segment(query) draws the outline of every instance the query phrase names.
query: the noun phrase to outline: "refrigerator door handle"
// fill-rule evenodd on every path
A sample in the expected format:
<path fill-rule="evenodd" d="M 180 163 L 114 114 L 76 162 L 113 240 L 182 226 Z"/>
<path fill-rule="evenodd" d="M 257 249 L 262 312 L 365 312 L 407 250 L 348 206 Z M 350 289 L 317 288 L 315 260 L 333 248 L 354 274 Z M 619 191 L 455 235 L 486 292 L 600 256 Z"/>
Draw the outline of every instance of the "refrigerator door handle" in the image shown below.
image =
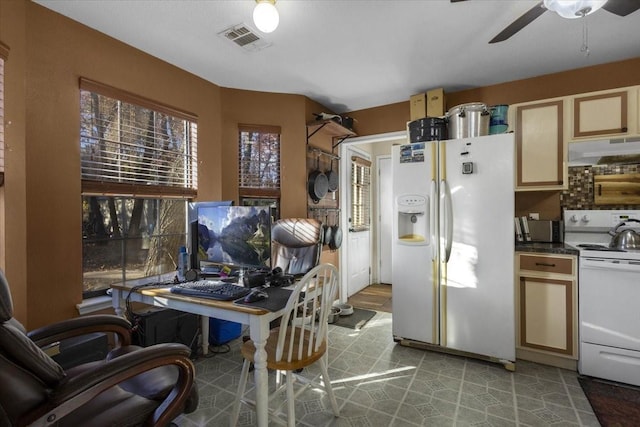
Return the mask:
<path fill-rule="evenodd" d="M 436 197 L 436 181 L 431 179 L 430 190 L 430 203 L 429 212 L 430 210 L 429 225 L 430 229 L 429 231 L 431 239 L 431 251 L 432 261 L 437 260 L 437 252 L 436 219 L 436 209 L 437 203 L 435 203 Z"/>
<path fill-rule="evenodd" d="M 444 261 L 448 263 L 451 253 L 452 244 L 453 224 L 452 199 L 449 187 L 446 180 L 441 180 L 441 201 L 443 201 L 444 214 L 443 217 L 445 229 L 445 249 L 444 247 L 445 254 Z"/>

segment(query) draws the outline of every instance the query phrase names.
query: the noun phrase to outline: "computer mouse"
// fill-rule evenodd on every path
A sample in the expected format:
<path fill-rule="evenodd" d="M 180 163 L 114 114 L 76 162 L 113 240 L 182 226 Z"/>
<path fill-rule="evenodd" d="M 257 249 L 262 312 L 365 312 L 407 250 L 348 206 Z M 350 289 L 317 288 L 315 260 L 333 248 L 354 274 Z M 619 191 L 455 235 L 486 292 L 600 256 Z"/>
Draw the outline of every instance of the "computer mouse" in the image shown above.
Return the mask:
<path fill-rule="evenodd" d="M 263 300 L 268 298 L 269 296 L 267 293 L 262 290 L 258 289 L 254 289 L 248 294 L 244 297 L 243 301 L 246 303 L 251 303 Z"/>

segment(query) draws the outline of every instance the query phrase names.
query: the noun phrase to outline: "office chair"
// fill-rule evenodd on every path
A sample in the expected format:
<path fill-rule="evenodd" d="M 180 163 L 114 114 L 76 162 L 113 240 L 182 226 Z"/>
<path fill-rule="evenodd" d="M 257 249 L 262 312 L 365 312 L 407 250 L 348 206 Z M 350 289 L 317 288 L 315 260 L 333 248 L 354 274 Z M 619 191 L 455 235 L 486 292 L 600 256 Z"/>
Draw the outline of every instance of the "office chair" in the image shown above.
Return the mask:
<path fill-rule="evenodd" d="M 71 426 L 89 425 L 93 427 L 112 426 L 166 426 L 180 414 L 194 410 L 197 406 L 197 393 L 194 397 L 194 366 L 189 357 L 191 349 L 181 344 L 160 344 L 144 348 L 129 347 L 131 325 L 127 320 L 113 315 L 101 315 L 78 317 L 40 328 L 28 334 L 20 322 L 13 318 L 13 306 L 9 287 L 4 274 L 0 269 L 0 427 L 40 425 Z M 40 347 L 68 338 L 96 332 L 113 333 L 123 345 L 121 353 L 114 353 L 105 360 L 79 365 L 65 370 L 45 353 Z M 145 382 L 142 378 L 148 379 L 150 387 L 143 387 Z"/>
<path fill-rule="evenodd" d="M 322 222 L 312 218 L 288 218 L 277 220 L 271 228 L 271 258 L 273 271 L 281 270 L 282 274 L 300 277 L 319 264 L 322 248 Z M 280 323 L 279 318 L 270 323 L 271 328 L 277 327 Z M 249 336 L 243 336 L 243 342 L 249 340 Z"/>
<path fill-rule="evenodd" d="M 296 276 L 302 276 L 314 267 L 318 265 L 322 248 L 322 224 L 319 220 L 310 218 L 290 218 L 286 219 L 281 219 L 275 222 L 271 230 L 272 248 L 272 268 L 280 267 L 284 273 Z"/>
<path fill-rule="evenodd" d="M 327 392 L 334 415 L 339 417 L 339 411 L 328 374 L 327 352 L 328 316 L 338 291 L 338 275 L 336 267 L 330 264 L 321 264 L 309 271 L 296 285 L 288 300 L 280 327 L 272 330 L 265 346 L 267 354 L 267 368 L 286 374 L 286 382 L 283 386 L 278 380 L 276 390 L 269 397 L 269 403 L 284 390 L 286 397 L 287 411 L 287 422 L 278 416 L 280 407 L 269 411 L 273 421 L 293 427 L 295 423 L 295 398 L 311 385 L 323 389 Z M 239 417 L 241 401 L 255 407 L 255 402 L 244 398 L 250 364 L 254 361 L 255 346 L 250 339 L 242 345 L 241 350 L 244 360 L 238 389 L 231 416 L 231 425 L 235 425 Z M 310 365 L 319 361 L 322 385 L 295 375 L 295 371 Z M 303 383 L 303 387 L 294 393 L 293 383 L 294 379 Z"/>

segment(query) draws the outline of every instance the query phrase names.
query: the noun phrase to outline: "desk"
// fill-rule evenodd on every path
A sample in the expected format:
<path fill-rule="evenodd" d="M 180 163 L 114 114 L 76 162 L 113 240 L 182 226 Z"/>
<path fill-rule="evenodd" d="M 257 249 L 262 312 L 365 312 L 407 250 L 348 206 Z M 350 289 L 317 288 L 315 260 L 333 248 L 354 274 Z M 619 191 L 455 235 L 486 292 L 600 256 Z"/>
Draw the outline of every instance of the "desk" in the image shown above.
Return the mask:
<path fill-rule="evenodd" d="M 276 312 L 272 312 L 262 309 L 236 305 L 229 301 L 222 301 L 172 294 L 168 288 L 142 288 L 135 292 L 131 292 L 130 301 L 140 302 L 158 307 L 168 308 L 203 316 L 203 349 L 208 346 L 208 337 L 209 317 L 241 323 L 250 326 L 250 336 L 255 345 L 254 375 L 256 387 L 256 410 L 258 426 L 268 426 L 268 376 L 265 346 L 270 331 L 269 326 L 270 322 L 282 316 L 284 308 Z M 113 306 L 117 315 L 122 316 L 125 300 L 129 294 L 132 286 L 122 285 L 113 285 L 112 290 L 112 298 Z"/>

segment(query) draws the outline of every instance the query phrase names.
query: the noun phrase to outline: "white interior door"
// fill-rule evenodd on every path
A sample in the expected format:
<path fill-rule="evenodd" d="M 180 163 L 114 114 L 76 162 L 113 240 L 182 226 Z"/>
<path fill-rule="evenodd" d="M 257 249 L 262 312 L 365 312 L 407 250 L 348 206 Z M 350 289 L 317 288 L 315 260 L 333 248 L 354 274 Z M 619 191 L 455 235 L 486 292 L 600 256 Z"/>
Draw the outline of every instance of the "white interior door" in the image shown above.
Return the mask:
<path fill-rule="evenodd" d="M 369 284 L 371 275 L 369 271 L 372 264 L 371 236 L 368 232 L 369 243 L 364 242 L 366 236 L 361 233 L 351 233 L 346 231 L 344 235 L 343 244 L 340 250 L 340 301 L 346 302 L 347 297 L 363 287 Z M 341 226 L 343 230 L 348 230 L 349 226 L 348 220 L 350 209 L 351 173 L 350 157 L 355 151 L 361 156 L 371 157 L 356 148 L 358 145 L 367 144 L 383 143 L 389 145 L 388 153 L 391 151 L 391 144 L 396 141 L 405 141 L 407 137 L 406 131 L 398 131 L 389 133 L 349 138 L 340 145 L 340 190 Z M 360 252 L 368 258 L 368 262 L 356 259 L 356 252 Z M 390 239 L 381 244 L 390 245 Z M 377 222 L 374 217 L 373 225 L 378 226 Z M 351 244 L 358 245 L 358 247 L 352 247 Z M 352 236 L 355 234 L 360 234 L 360 236 Z M 364 246 L 367 250 L 361 250 Z"/>
<path fill-rule="evenodd" d="M 391 156 L 378 156 L 377 160 L 378 178 L 378 213 L 379 213 L 377 230 L 378 240 L 378 248 L 379 282 L 388 284 L 392 284 L 392 257 L 391 250 L 393 215 L 392 177 L 391 170 Z"/>
<path fill-rule="evenodd" d="M 351 223 L 352 187 L 350 184 L 347 193 L 349 207 L 347 214 L 349 224 L 348 233 L 348 251 L 347 256 L 348 262 L 346 267 L 348 270 L 347 297 L 348 297 L 358 292 L 370 284 L 371 274 L 371 231 L 352 231 Z M 347 160 L 355 156 L 370 160 L 370 155 L 353 147 L 348 149 Z M 349 170 L 351 170 L 351 162 L 349 162 Z"/>
<path fill-rule="evenodd" d="M 355 232 L 349 231 L 348 235 L 349 241 L 348 265 L 349 273 L 349 279 L 347 285 L 348 298 L 366 287 L 370 284 L 370 264 L 371 266 L 370 248 L 371 244 L 370 239 L 370 231 L 361 231 Z"/>

